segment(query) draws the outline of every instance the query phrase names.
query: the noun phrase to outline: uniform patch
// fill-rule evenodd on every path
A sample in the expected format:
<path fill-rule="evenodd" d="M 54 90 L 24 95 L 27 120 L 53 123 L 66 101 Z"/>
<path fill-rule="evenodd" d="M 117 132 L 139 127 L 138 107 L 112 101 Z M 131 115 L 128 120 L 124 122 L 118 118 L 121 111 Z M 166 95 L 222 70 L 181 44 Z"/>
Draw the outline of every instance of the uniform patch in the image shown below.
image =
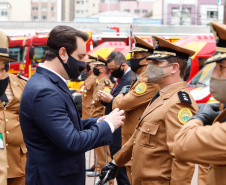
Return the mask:
<path fill-rule="evenodd" d="M 135 90 L 137 94 L 141 94 L 145 92 L 147 88 L 147 85 L 143 82 L 141 83 L 140 83 L 136 86 Z"/>
<path fill-rule="evenodd" d="M 181 123 L 184 124 L 192 117 L 192 114 L 189 108 L 182 108 L 179 112 L 178 114 L 178 118 Z"/>
<path fill-rule="evenodd" d="M 183 102 L 187 103 L 192 104 L 190 97 L 188 94 L 188 93 L 181 91 L 179 91 L 178 94 L 180 101 Z"/>
<path fill-rule="evenodd" d="M 110 93 L 110 88 L 106 87 L 105 87 L 103 91 L 106 93 Z"/>

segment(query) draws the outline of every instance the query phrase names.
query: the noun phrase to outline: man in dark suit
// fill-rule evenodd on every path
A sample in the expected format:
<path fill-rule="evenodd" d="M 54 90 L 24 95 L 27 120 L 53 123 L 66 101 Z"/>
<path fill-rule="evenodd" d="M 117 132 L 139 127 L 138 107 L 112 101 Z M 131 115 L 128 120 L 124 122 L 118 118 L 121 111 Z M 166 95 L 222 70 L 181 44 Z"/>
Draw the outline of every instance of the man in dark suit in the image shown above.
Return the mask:
<path fill-rule="evenodd" d="M 48 50 L 45 55 L 46 60 L 43 65 L 38 66 L 35 74 L 31 77 L 26 86 L 23 93 L 20 106 L 20 121 L 24 139 L 28 150 L 26 170 L 26 185 L 85 185 L 85 152 L 96 147 L 110 144 L 114 130 L 123 124 L 122 120 L 124 111 L 115 110 L 105 117 L 93 119 L 81 120 L 78 113 L 71 94 L 67 86 L 67 80 L 77 78 L 85 67 L 84 57 L 86 53 L 86 46 L 85 42 L 88 38 L 87 34 L 68 26 L 57 26 L 50 32 L 47 44 Z"/>
<path fill-rule="evenodd" d="M 110 94 L 106 93 L 102 91 L 99 92 L 99 96 L 102 101 L 102 104 L 106 106 L 105 113 L 105 115 L 109 114 L 112 110 L 112 103 L 115 97 L 125 89 L 126 89 L 127 86 L 128 91 L 131 84 L 131 69 L 128 65 L 124 55 L 121 53 L 117 51 L 115 51 L 110 54 L 107 60 L 107 63 L 108 67 L 111 71 L 111 75 L 116 78 L 117 78 L 117 80 Z M 118 152 L 121 148 L 122 143 L 121 132 L 121 127 L 114 132 L 113 137 L 113 141 L 110 146 L 111 157 Z M 119 185 L 130 185 L 130 183 L 127 176 L 126 169 L 125 167 L 120 167 L 116 177 L 117 183 Z M 136 76 L 134 72 L 133 74 L 133 78 L 135 81 Z"/>

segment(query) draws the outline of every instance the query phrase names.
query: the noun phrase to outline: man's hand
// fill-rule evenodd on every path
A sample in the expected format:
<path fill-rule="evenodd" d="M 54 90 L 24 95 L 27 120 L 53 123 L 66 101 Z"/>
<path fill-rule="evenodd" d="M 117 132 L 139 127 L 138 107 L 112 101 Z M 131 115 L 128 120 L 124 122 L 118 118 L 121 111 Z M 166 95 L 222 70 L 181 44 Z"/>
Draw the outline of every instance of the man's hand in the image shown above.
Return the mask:
<path fill-rule="evenodd" d="M 104 101 L 108 103 L 113 99 L 113 96 L 111 94 L 107 93 L 106 93 L 103 91 L 99 90 L 98 95 L 99 99 Z"/>
<path fill-rule="evenodd" d="M 198 119 L 202 121 L 204 125 L 212 125 L 213 122 L 215 118 L 219 115 L 221 111 L 219 111 L 219 104 L 205 104 L 200 107 L 200 108 L 196 113 L 196 115 L 191 117 L 190 119 Z"/>
<path fill-rule="evenodd" d="M 127 86 L 123 86 L 123 87 L 119 93 L 120 95 L 121 93 L 125 95 L 126 94 L 127 94 L 130 88 L 130 85 L 125 85 Z"/>
<path fill-rule="evenodd" d="M 110 180 L 115 178 L 117 174 L 118 169 L 119 167 L 111 162 L 109 163 L 102 168 L 101 172 L 100 177 L 99 177 L 101 181 L 103 180 L 107 173 L 108 171 L 108 176 L 105 182 L 106 182 Z"/>
<path fill-rule="evenodd" d="M 106 116 L 105 118 L 109 120 L 113 125 L 115 130 L 124 124 L 123 120 L 125 119 L 124 112 L 124 110 L 120 110 L 117 108 L 113 110 L 110 114 L 106 115 Z"/>

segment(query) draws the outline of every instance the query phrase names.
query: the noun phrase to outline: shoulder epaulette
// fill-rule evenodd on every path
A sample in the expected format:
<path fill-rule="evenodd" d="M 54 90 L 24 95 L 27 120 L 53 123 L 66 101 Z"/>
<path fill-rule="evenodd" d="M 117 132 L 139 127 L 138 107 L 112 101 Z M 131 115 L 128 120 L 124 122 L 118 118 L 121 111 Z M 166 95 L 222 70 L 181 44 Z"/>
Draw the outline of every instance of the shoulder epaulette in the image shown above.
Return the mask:
<path fill-rule="evenodd" d="M 186 103 L 192 104 L 190 97 L 191 96 L 187 95 L 189 94 L 183 91 L 179 91 L 178 94 L 180 101 Z"/>
<path fill-rule="evenodd" d="M 106 80 L 104 81 L 105 85 L 110 85 L 110 84 L 109 80 Z"/>
<path fill-rule="evenodd" d="M 17 74 L 17 77 L 23 80 L 28 81 L 29 79 L 25 77 L 20 75 L 21 74 Z"/>

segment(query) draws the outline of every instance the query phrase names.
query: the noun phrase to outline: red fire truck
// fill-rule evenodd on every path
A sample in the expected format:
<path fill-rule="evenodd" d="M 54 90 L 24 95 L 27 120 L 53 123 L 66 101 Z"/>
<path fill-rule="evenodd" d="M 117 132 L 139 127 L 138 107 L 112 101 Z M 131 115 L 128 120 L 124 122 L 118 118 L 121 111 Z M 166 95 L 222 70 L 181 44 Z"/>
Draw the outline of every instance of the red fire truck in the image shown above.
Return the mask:
<path fill-rule="evenodd" d="M 26 38 L 25 36 L 19 35 L 17 36 L 8 36 L 10 37 L 9 50 L 9 55 L 14 58 L 17 59 L 15 62 L 11 62 L 10 65 L 10 67 L 9 72 L 14 74 L 18 74 L 19 70 L 20 61 L 22 61 L 23 49 L 23 42 Z"/>

